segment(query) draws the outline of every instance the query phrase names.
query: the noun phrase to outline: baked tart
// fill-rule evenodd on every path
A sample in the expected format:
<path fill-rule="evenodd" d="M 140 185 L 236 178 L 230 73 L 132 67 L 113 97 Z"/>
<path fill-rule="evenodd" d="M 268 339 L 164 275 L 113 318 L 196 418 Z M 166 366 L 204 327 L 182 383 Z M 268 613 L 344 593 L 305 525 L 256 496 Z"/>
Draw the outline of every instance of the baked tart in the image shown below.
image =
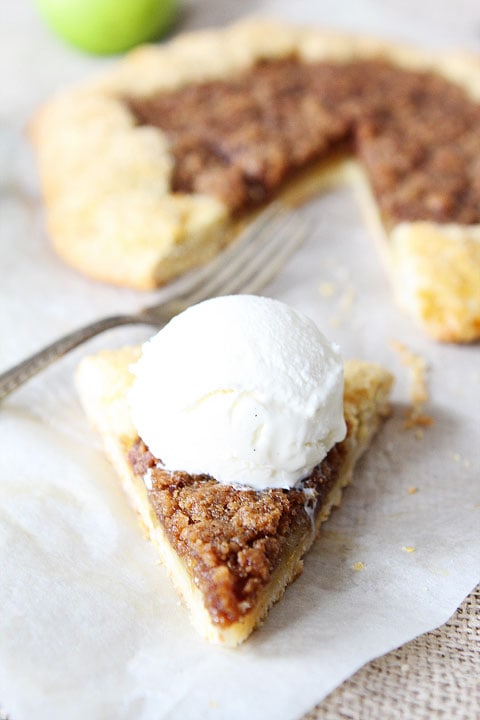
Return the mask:
<path fill-rule="evenodd" d="M 140 437 L 132 419 L 131 388 L 136 379 L 132 370 L 140 355 L 139 347 L 102 352 L 81 361 L 75 381 L 86 414 L 102 436 L 106 452 L 115 469 L 132 506 L 137 513 L 147 537 L 153 542 L 175 585 L 189 608 L 193 625 L 210 642 L 234 646 L 244 641 L 265 616 L 272 604 L 282 596 L 285 589 L 302 571 L 302 558 L 314 541 L 320 526 L 335 505 L 339 505 L 343 488 L 350 482 L 356 462 L 369 446 L 373 436 L 387 413 L 392 376 L 379 365 L 351 360 L 344 365 L 344 392 L 339 395 L 340 413 L 343 409 L 340 431 L 343 440 L 335 442 L 321 462 L 291 486 L 275 487 L 281 480 L 263 488 L 248 486 L 259 467 L 252 464 L 252 479 L 245 473 L 245 484 L 220 482 L 210 474 L 168 469 Z M 242 390 L 222 415 L 227 423 L 232 413 L 241 414 L 240 405 L 245 401 L 250 412 L 251 392 Z M 195 411 L 220 395 L 235 392 L 232 382 L 232 389 L 211 391 L 189 405 L 188 412 Z M 188 417 L 179 445 L 188 457 L 191 442 Z M 216 437 L 215 422 L 207 412 L 203 425 L 208 427 L 201 443 L 208 442 L 208 432 Z M 167 398 L 166 422 L 177 423 Z M 254 405 L 251 414 L 259 412 L 270 402 L 263 399 Z M 170 382 L 182 382 L 172 377 L 163 379 L 163 389 Z M 169 390 L 158 392 L 152 387 L 152 396 L 163 397 Z M 247 421 L 243 417 L 238 425 L 243 433 Z M 289 444 L 282 435 L 280 449 Z M 274 426 L 280 435 L 282 431 L 274 417 Z M 257 450 L 262 451 L 256 428 Z M 276 414 L 284 412 L 274 404 Z M 222 453 L 222 446 L 217 442 L 218 454 Z"/>
<path fill-rule="evenodd" d="M 166 45 L 137 48 L 100 77 L 62 94 L 39 110 L 31 125 L 32 137 L 37 151 L 45 201 L 48 230 L 58 253 L 72 266 L 99 280 L 149 290 L 211 258 L 232 236 L 239 222 L 291 183 L 295 186 L 305 174 L 313 171 L 319 186 L 345 179 L 359 188 L 379 235 L 397 299 L 435 339 L 468 342 L 480 337 L 480 59 L 458 54 L 426 54 L 410 48 L 357 36 L 296 27 L 253 19 L 226 28 L 181 35 Z"/>

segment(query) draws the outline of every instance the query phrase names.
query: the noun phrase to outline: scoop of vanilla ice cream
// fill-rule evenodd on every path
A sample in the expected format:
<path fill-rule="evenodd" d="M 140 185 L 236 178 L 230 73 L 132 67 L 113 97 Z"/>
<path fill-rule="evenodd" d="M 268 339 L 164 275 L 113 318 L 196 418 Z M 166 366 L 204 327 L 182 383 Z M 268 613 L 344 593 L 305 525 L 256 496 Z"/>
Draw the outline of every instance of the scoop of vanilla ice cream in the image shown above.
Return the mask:
<path fill-rule="evenodd" d="M 155 457 L 159 458 L 167 469 L 210 475 L 222 483 L 248 486 L 257 489 L 277 487 L 290 488 L 309 474 L 335 443 L 343 439 L 346 431 L 343 415 L 343 365 L 337 348 L 327 340 L 311 320 L 279 301 L 262 297 L 237 295 L 211 299 L 190 308 L 176 317 L 144 345 L 142 356 L 132 369 L 135 379 L 130 396 L 132 418 L 140 436 Z"/>

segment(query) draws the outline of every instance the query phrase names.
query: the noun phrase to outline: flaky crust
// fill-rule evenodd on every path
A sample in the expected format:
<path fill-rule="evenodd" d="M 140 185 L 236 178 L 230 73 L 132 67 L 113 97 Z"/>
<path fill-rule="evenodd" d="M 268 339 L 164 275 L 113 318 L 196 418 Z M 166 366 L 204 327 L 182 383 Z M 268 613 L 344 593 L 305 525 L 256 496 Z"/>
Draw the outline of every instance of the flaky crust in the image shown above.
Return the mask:
<path fill-rule="evenodd" d="M 64 93 L 41 109 L 31 123 L 31 134 L 37 151 L 46 205 L 48 230 L 57 252 L 71 265 L 96 279 L 141 289 L 151 289 L 211 258 L 231 237 L 232 225 L 227 208 L 217 199 L 203 195 L 172 194 L 170 184 L 173 162 L 165 135 L 157 128 L 137 125 L 122 100 L 125 96 L 144 97 L 159 91 L 214 78 L 227 78 L 249 67 L 262 58 L 284 57 L 294 53 L 306 61 L 334 59 L 344 61 L 360 57 L 384 57 L 404 67 L 436 71 L 465 87 L 474 98 L 480 99 L 480 59 L 456 53 L 433 56 L 410 48 L 365 37 L 297 27 L 255 19 L 222 29 L 183 34 L 165 46 L 146 46 L 133 51 L 102 77 Z M 424 247 L 425 223 L 415 223 L 387 229 L 393 242 L 388 242 L 387 252 L 398 297 L 435 339 L 468 342 L 480 337 L 480 321 L 478 241 L 480 226 L 450 226 L 428 223 L 431 247 Z M 438 248 L 445 248 L 455 280 L 451 281 L 439 267 Z"/>
<path fill-rule="evenodd" d="M 137 436 L 131 420 L 127 396 L 133 377 L 128 369 L 139 356 L 138 348 L 127 348 L 116 351 L 107 351 L 85 358 L 78 367 L 76 383 L 83 406 L 91 422 L 101 434 L 106 452 L 116 471 L 131 505 L 137 513 L 146 534 L 156 547 L 175 585 L 189 608 L 193 625 L 202 636 L 211 642 L 234 646 L 244 641 L 265 616 L 272 604 L 282 596 L 286 587 L 301 571 L 302 557 L 312 544 L 319 526 L 328 516 L 333 506 L 339 505 L 343 487 L 349 483 L 355 462 L 367 448 L 382 419 L 388 412 L 388 401 L 392 380 L 391 374 L 379 366 L 356 361 L 346 362 L 345 369 L 344 411 L 348 427 L 345 456 L 337 481 L 322 507 L 313 532 L 303 530 L 301 534 L 291 538 L 288 551 L 253 609 L 240 621 L 225 628 L 214 623 L 206 610 L 201 593 L 185 565 L 172 548 L 152 508 L 143 481 L 134 474 L 127 455 Z"/>
<path fill-rule="evenodd" d="M 403 223 L 394 228 L 391 237 L 391 250 L 395 276 L 395 288 L 397 301 L 413 315 L 421 319 L 432 335 L 441 341 L 473 341 L 480 338 L 480 225 L 462 228 L 457 225 L 446 225 L 440 226 L 427 222 Z"/>

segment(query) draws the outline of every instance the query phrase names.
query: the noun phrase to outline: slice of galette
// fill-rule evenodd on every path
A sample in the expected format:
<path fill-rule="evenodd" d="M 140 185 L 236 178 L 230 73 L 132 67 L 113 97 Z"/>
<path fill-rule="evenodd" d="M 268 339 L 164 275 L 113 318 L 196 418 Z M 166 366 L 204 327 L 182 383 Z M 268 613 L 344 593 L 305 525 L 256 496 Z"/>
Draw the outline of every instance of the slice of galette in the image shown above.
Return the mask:
<path fill-rule="evenodd" d="M 139 349 L 128 348 L 116 351 L 107 351 L 85 358 L 79 367 L 76 380 L 82 403 L 89 418 L 102 436 L 106 452 L 115 469 L 132 506 L 138 514 L 147 537 L 153 542 L 175 585 L 189 608 L 193 625 L 202 636 L 211 642 L 234 646 L 242 642 L 264 618 L 272 604 L 282 596 L 286 587 L 302 572 L 303 556 L 312 544 L 322 522 L 328 518 L 332 507 L 339 505 L 343 488 L 350 482 L 356 462 L 368 448 L 375 433 L 388 412 L 388 399 L 392 381 L 391 375 L 379 365 L 349 360 L 344 367 L 344 413 L 347 429 L 346 439 L 334 445 L 325 458 L 301 483 L 289 490 L 278 488 L 259 491 L 221 484 L 209 476 L 167 471 L 140 439 L 132 422 L 131 411 L 127 398 L 134 379 L 130 369 L 139 357 Z"/>

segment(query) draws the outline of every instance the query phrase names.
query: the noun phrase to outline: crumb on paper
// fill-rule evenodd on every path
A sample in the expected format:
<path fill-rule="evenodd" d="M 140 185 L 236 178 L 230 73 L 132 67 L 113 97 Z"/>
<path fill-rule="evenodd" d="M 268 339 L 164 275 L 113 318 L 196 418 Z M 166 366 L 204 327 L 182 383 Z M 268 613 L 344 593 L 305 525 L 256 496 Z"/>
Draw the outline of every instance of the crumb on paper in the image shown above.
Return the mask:
<path fill-rule="evenodd" d="M 457 463 L 461 461 L 461 456 L 459 453 L 455 452 L 453 452 L 451 456 L 454 461 L 457 462 Z"/>
<path fill-rule="evenodd" d="M 418 488 L 413 486 L 410 486 L 407 491 L 408 493 L 408 494 L 412 495 L 418 493 Z"/>
<path fill-rule="evenodd" d="M 319 286 L 319 291 L 321 296 L 325 298 L 329 298 L 333 296 L 336 292 L 336 287 L 334 283 L 330 282 L 322 282 Z"/>
<path fill-rule="evenodd" d="M 404 425 L 405 429 L 417 428 L 419 426 L 423 427 L 427 427 L 431 426 L 434 422 L 434 418 L 432 416 L 418 412 L 416 408 L 412 406 L 408 412 Z M 417 439 L 423 439 L 423 434 L 416 434 Z"/>
<path fill-rule="evenodd" d="M 391 341 L 391 347 L 399 353 L 401 363 L 408 369 L 410 377 L 410 385 L 409 394 L 410 406 L 407 411 L 404 427 L 407 429 L 416 429 L 415 437 L 421 441 L 424 432 L 420 433 L 417 431 L 434 424 L 434 418 L 424 412 L 424 408 L 429 400 L 427 382 L 428 366 L 426 360 L 412 351 L 399 341 Z"/>
<path fill-rule="evenodd" d="M 336 316 L 332 317 L 330 321 L 331 326 L 335 328 L 340 326 L 353 305 L 355 297 L 355 288 L 352 286 L 348 286 L 344 291 L 341 296 L 339 300 L 339 311 Z"/>
<path fill-rule="evenodd" d="M 416 428 L 415 432 L 414 434 L 416 439 L 420 441 L 423 440 L 424 436 L 424 432 L 423 428 Z"/>
<path fill-rule="evenodd" d="M 340 299 L 340 307 L 343 312 L 349 311 L 353 304 L 355 297 L 355 290 L 353 286 L 349 286 L 342 295 Z"/>
<path fill-rule="evenodd" d="M 353 567 L 354 571 L 361 571 L 365 569 L 366 567 L 365 563 L 361 562 L 362 561 L 358 561 L 354 563 Z"/>
<path fill-rule="evenodd" d="M 412 546 L 404 546 L 403 545 L 402 550 L 408 553 L 412 553 L 415 552 L 415 548 Z"/>

